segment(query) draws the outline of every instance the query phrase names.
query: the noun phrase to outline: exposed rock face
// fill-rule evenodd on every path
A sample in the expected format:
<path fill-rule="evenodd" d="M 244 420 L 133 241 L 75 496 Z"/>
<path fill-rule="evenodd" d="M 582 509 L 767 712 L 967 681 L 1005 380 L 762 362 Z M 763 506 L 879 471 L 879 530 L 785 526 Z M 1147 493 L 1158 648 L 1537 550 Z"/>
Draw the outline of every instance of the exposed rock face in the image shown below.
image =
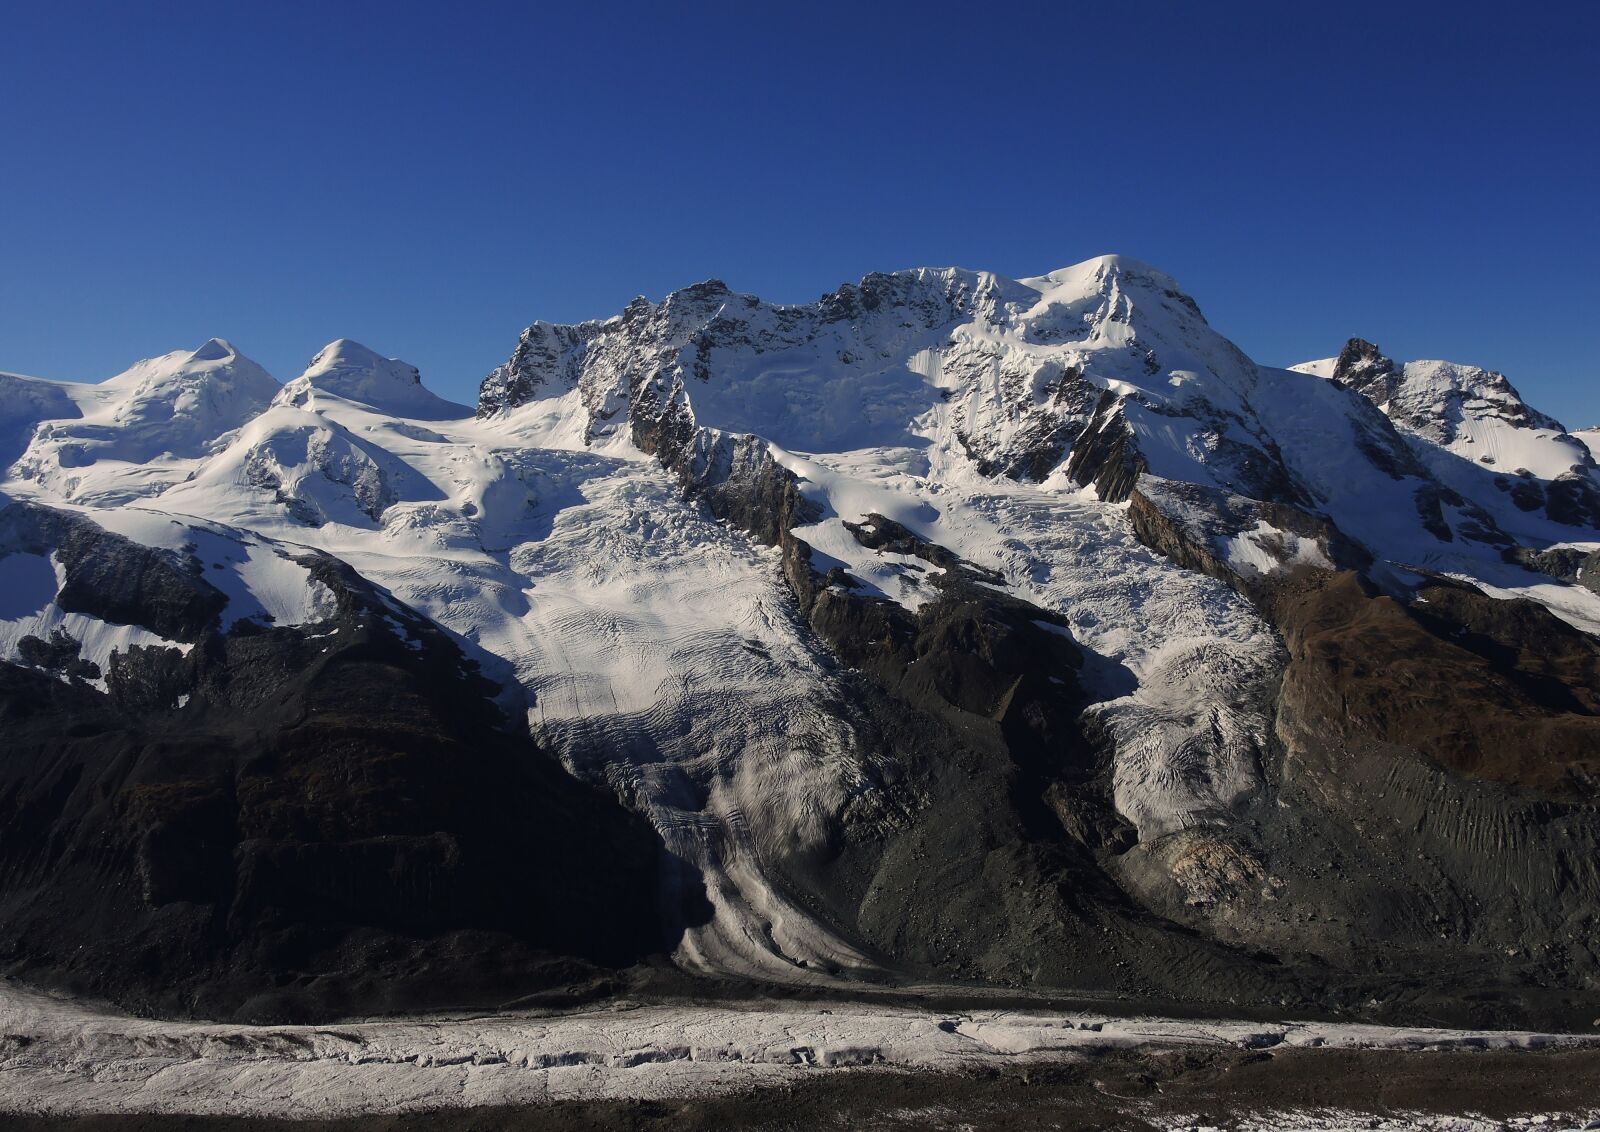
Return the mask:
<path fill-rule="evenodd" d="M 1326 518 L 1288 505 L 1246 498 L 1195 485 L 1142 476 L 1130 493 L 1129 517 L 1138 536 L 1148 546 L 1185 567 L 1218 578 L 1252 599 L 1264 599 L 1284 580 L 1309 571 L 1340 569 L 1361 570 L 1373 564 L 1370 553 L 1350 540 Z"/>
<path fill-rule="evenodd" d="M 1148 470 L 1148 465 L 1127 422 L 1120 399 L 1108 391 L 1099 398 L 1093 415 L 1075 439 L 1067 469 L 1068 476 L 1080 486 L 1094 485 L 1099 497 L 1108 502 L 1122 502 L 1130 496 L 1139 477 Z"/>
<path fill-rule="evenodd" d="M 1587 944 L 1574 945 L 1568 926 L 1591 923 L 1600 905 L 1600 870 L 1569 848 L 1600 836 L 1600 699 L 1600 643 L 1532 602 L 1497 600 L 1464 583 L 1433 577 L 1391 597 L 1363 576 L 1371 561 L 1326 522 L 1287 509 L 1144 478 L 1131 506 L 1135 530 L 1154 548 L 1188 567 L 1222 578 L 1256 601 L 1282 633 L 1288 656 L 1276 702 L 1276 745 L 1265 791 L 1230 830 L 1184 835 L 1140 848 L 1117 865 L 1125 881 L 1151 905 L 1233 941 L 1283 952 L 1313 953 L 1341 966 L 1367 968 L 1421 985 L 1431 964 L 1547 1009 L 1572 970 L 1594 971 L 1596 955 Z M 1521 877 L 1513 914 L 1498 891 L 1507 876 Z M 1241 538 L 1265 528 L 1273 532 L 1240 554 Z"/>
<path fill-rule="evenodd" d="M 1416 361 L 1399 365 L 1368 341 L 1351 338 L 1332 368 L 1332 381 L 1360 393 L 1383 411 L 1405 435 L 1423 443 L 1413 445 L 1417 455 L 1446 486 L 1470 497 L 1490 481 L 1523 512 L 1540 513 L 1559 524 L 1592 530 L 1600 521 L 1600 488 L 1594 459 L 1586 446 L 1553 418 L 1530 407 L 1502 373 L 1441 361 Z"/>
<path fill-rule="evenodd" d="M 1593 475 L 1587 470 L 1575 469 L 1560 475 L 1547 486 L 1545 493 L 1545 511 L 1553 522 L 1583 529 L 1600 529 L 1600 489 Z"/>
<path fill-rule="evenodd" d="M 1189 938 L 1143 913 L 1109 877 L 1101 860 L 1129 849 L 1135 834 L 1109 803 L 1105 752 L 1081 730 L 1080 651 L 1060 616 L 997 591 L 999 577 L 879 514 L 847 526 L 862 546 L 926 561 L 935 596 L 912 612 L 893 602 L 866 594 L 838 567 L 821 570 L 793 528 L 818 517 L 795 478 L 753 437 L 711 439 L 702 433 L 672 461 L 686 486 L 718 514 L 780 549 L 785 576 L 808 623 L 851 670 L 848 713 L 872 759 L 879 789 L 873 801 L 852 811 L 822 852 L 764 839 L 763 851 L 795 900 L 858 938 L 894 968 L 928 977 L 972 978 L 1012 985 L 1101 986 L 1129 994 L 1223 999 L 1307 995 L 1306 978 L 1257 957 Z"/>
<path fill-rule="evenodd" d="M 1508 785 L 1528 794 L 1567 801 L 1593 801 L 1600 762 L 1600 644 L 1529 601 L 1493 600 L 1471 586 L 1442 579 L 1421 585 L 1406 604 L 1375 591 L 1353 573 L 1340 573 L 1305 593 L 1277 595 L 1278 616 L 1291 657 L 1283 692 L 1296 718 L 1319 720 L 1319 741 L 1410 751 L 1460 776 Z"/>
<path fill-rule="evenodd" d="M 983 587 L 984 572 L 879 514 L 846 525 L 863 547 L 915 557 L 945 571 L 934 579 L 941 596 L 914 611 L 859 593 L 844 570 L 814 568 L 811 548 L 791 531 L 819 514 L 756 437 L 718 437 L 682 426 L 650 429 L 643 442 L 715 511 L 782 549 L 785 574 L 808 621 L 845 662 L 872 680 L 855 694 L 876 726 L 873 740 L 896 779 L 878 808 L 849 822 L 826 858 L 766 846 L 795 894 L 905 969 L 1015 982 L 1113 985 L 1127 993 L 1307 996 L 1322 1003 L 1358 1000 L 1369 977 L 1413 981 L 1391 1004 L 1425 1001 L 1442 1010 L 1427 976 L 1439 927 L 1470 952 L 1487 1013 L 1559 1009 L 1551 996 L 1531 989 L 1512 1007 L 1506 981 L 1558 986 L 1557 964 L 1575 960 L 1558 928 L 1600 897 L 1588 880 L 1561 902 L 1511 920 L 1488 913 L 1492 879 L 1475 839 L 1503 820 L 1524 831 L 1526 867 L 1557 850 L 1516 797 L 1529 787 L 1572 804 L 1563 836 L 1593 837 L 1594 750 L 1600 750 L 1589 692 L 1576 702 L 1557 690 L 1593 680 L 1594 641 L 1530 604 L 1504 623 L 1503 605 L 1467 588 L 1433 584 L 1415 593 L 1412 615 L 1356 580 L 1374 559 L 1326 518 L 1295 507 L 1143 475 L 1129 491 L 1132 527 L 1152 549 L 1228 583 L 1262 606 L 1284 634 L 1290 660 L 1275 706 L 1281 724 L 1265 791 L 1247 800 L 1237 821 L 1138 843 L 1110 801 L 1105 753 L 1075 720 L 1077 652 L 1049 614 Z M 1342 762 L 1328 755 L 1347 746 L 1382 752 L 1411 775 L 1455 775 L 1475 782 L 1473 824 L 1445 828 L 1424 868 L 1394 868 L 1387 838 L 1367 836 L 1362 816 L 1390 811 L 1338 782 Z M 1141 903 L 1245 951 L 1200 946 L 1143 913 Z M 1476 896 L 1444 907 L 1426 889 L 1441 874 Z M 1487 713 L 1468 725 L 1448 708 L 1466 687 Z M 1328 864 L 1375 878 L 1329 893 Z M 1528 646 L 1548 633 L 1561 641 L 1560 659 L 1534 658 Z M 1416 807 L 1437 787 L 1420 784 L 1395 802 Z M 1074 894 L 1064 902 L 1040 882 L 1054 872 Z M 1535 718 L 1540 745 L 1508 752 Z M 1297 957 L 1292 966 L 1262 964 L 1259 953 Z M 1325 846 L 1327 859 L 1306 858 L 1306 841 Z M 1080 954 L 1094 940 L 1096 960 Z"/>
<path fill-rule="evenodd" d="M 17 648 L 19 660 L 26 666 L 57 675 L 70 681 L 99 679 L 102 675 L 99 665 L 80 656 L 81 642 L 57 627 L 47 640 L 30 634 L 20 638 Z"/>
<path fill-rule="evenodd" d="M 1568 547 L 1557 547 L 1543 551 L 1537 551 L 1526 548 L 1516 548 L 1508 552 L 1513 560 L 1553 577 L 1581 585 L 1600 594 L 1600 550 L 1587 550 Z"/>
<path fill-rule="evenodd" d="M 14 503 L 0 515 L 10 549 L 46 545 L 65 566 L 61 601 L 195 643 L 188 651 L 136 647 L 114 655 L 104 693 L 85 685 L 65 641 L 46 645 L 37 670 L 0 662 L 0 713 L 8 738 L 0 776 L 0 961 L 15 974 L 158 1011 L 270 1019 L 503 1002 L 522 994 L 594 980 L 598 972 L 670 946 L 657 921 L 656 840 L 646 825 L 508 731 L 475 667 L 436 626 L 386 598 L 337 560 L 314 555 L 303 566 L 335 598 L 330 617 L 306 626 L 275 628 L 247 620 L 220 632 L 224 596 L 201 577 L 199 564 L 131 543 L 76 516 Z"/>
<path fill-rule="evenodd" d="M 1331 377 L 1335 382 L 1357 391 L 1381 407 L 1392 401 L 1402 379 L 1393 360 L 1384 355 L 1375 344 L 1359 338 L 1351 338 L 1339 355 Z"/>
<path fill-rule="evenodd" d="M 580 377 L 585 346 L 602 331 L 603 323 L 585 323 L 578 326 L 565 326 L 538 321 L 523 332 L 511 357 L 483 380 L 477 411 L 482 416 L 532 401 L 553 384 L 558 390 L 576 386 Z"/>
<path fill-rule="evenodd" d="M 55 601 L 65 611 L 85 613 L 109 622 L 139 625 L 174 641 L 193 642 L 214 627 L 226 602 L 224 595 L 202 578 L 181 556 L 116 535 L 81 515 L 13 500 L 0 507 L 0 550 L 7 554 L 53 554 L 64 578 Z"/>
<path fill-rule="evenodd" d="M 639 446 L 654 453 L 652 437 L 671 432 L 681 445 L 695 423 L 748 432 L 803 450 L 822 450 L 905 438 L 909 421 L 942 405 L 942 430 L 988 475 L 1043 481 L 1071 454 L 1070 474 L 1077 483 L 1099 483 L 1102 497 L 1120 501 L 1147 460 L 1136 437 L 1150 416 L 1176 416 L 1200 432 L 1211 461 L 1256 494 L 1293 493 L 1249 409 L 1221 400 L 1204 401 L 1163 388 L 1164 366 L 1202 366 L 1236 398 L 1255 378 L 1253 363 L 1210 332 L 1194 303 L 1159 271 L 1108 256 L 1067 272 L 1018 283 L 987 274 L 947 269 L 874 274 L 805 306 L 775 306 L 712 281 L 674 292 L 657 305 L 638 298 L 618 317 L 568 328 L 538 322 L 525 331 L 511 358 L 483 381 L 478 414 L 490 417 L 536 401 L 575 395 L 582 406 L 585 442 L 604 446 L 625 417 Z M 1110 395 L 1090 371 L 1138 377 L 1142 387 Z M 822 379 L 789 372 L 785 359 L 823 358 Z M 1134 319 L 1135 306 L 1160 316 L 1151 323 Z M 865 417 L 841 405 L 861 400 L 869 405 Z M 771 376 L 739 380 L 770 365 Z M 1013 335 L 1015 343 L 998 344 L 995 333 Z M 696 406 L 713 406 L 702 422 Z"/>
<path fill-rule="evenodd" d="M 1515 427 L 1565 431 L 1557 420 L 1530 407 L 1502 373 L 1443 362 L 1414 362 L 1401 367 L 1371 343 L 1355 337 L 1346 344 L 1334 367 L 1333 380 L 1362 394 L 1389 414 L 1402 428 L 1446 447 L 1457 438 L 1463 422 L 1474 419 L 1493 419 Z"/>
<path fill-rule="evenodd" d="M 1338 848 L 1349 883 L 1331 887 L 1348 908 L 1347 936 L 1446 963 L 1481 961 L 1533 986 L 1560 986 L 1572 971 L 1595 969 L 1588 928 L 1599 905 L 1600 881 L 1591 856 L 1571 849 L 1600 834 L 1596 811 L 1594 686 L 1595 642 L 1525 603 L 1497 602 L 1458 584 L 1424 584 L 1408 606 L 1372 591 L 1355 576 L 1341 573 L 1294 600 L 1278 598 L 1279 618 L 1291 656 L 1280 701 L 1278 731 L 1285 745 L 1284 791 L 1305 809 L 1296 837 L 1321 824 L 1317 840 Z M 1414 855 L 1388 859 L 1398 845 L 1414 846 Z"/>

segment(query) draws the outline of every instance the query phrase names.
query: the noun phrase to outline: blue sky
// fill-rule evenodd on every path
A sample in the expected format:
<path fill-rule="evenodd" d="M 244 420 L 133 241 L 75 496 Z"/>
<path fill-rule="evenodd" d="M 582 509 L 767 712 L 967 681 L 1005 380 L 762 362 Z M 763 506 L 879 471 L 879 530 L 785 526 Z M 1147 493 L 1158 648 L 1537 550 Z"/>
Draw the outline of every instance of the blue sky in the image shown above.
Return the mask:
<path fill-rule="evenodd" d="M 1401 357 L 1443 357 L 1504 369 L 1533 401 L 1577 427 L 1600 422 L 1600 4 L 1350 3 L 732 4 L 27 3 L 0 4 L 0 369 L 80 380 L 109 376 L 135 359 L 224 335 L 286 380 L 326 341 L 343 335 L 414 363 L 439 392 L 465 398 L 532 319 L 579 320 L 711 275 L 778 301 L 802 301 L 871 270 L 954 264 L 1026 276 L 1109 251 L 1146 259 L 1176 276 L 1220 330 L 1268 364 L 1329 354 L 1357 333 Z"/>

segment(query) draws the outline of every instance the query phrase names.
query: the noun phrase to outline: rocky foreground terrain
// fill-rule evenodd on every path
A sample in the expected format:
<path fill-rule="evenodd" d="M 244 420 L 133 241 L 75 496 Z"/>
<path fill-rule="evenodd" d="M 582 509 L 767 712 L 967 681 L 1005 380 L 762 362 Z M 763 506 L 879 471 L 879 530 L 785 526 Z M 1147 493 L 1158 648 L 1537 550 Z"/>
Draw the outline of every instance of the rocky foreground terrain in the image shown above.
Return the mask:
<path fill-rule="evenodd" d="M 144 362 L 96 386 L 0 375 L 0 963 L 13 979 L 160 1016 L 278 1025 L 441 1009 L 542 1008 L 628 995 L 868 994 L 933 985 L 979 995 L 1106 996 L 1132 1009 L 1584 1034 L 1600 1020 L 1600 474 L 1586 440 L 1525 403 L 1504 375 L 1442 361 L 1395 362 L 1365 340 L 1289 371 L 1260 366 L 1215 332 L 1173 280 L 1147 265 L 1107 256 L 1030 280 L 948 269 L 873 275 L 806 305 L 774 305 L 709 281 L 577 327 L 534 323 L 484 384 L 476 410 L 437 398 L 409 365 L 335 341 L 285 386 L 221 340 Z"/>

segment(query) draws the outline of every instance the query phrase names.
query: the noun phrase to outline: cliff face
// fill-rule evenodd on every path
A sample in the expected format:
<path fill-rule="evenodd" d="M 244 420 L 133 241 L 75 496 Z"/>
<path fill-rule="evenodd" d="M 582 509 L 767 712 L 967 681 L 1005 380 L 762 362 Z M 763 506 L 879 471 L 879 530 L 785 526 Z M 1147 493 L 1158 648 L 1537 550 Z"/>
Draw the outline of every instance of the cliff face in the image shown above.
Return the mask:
<path fill-rule="evenodd" d="M 221 627 L 230 601 L 191 556 L 143 547 L 72 514 L 14 502 L 0 512 L 10 557 L 52 554 L 66 574 L 56 604 L 102 622 L 130 624 L 169 640 L 114 651 L 104 670 L 73 669 L 80 643 L 61 629 L 54 663 L 0 664 L 0 715 L 8 738 L 0 778 L 0 959 L 12 973 L 151 1010 L 263 1020 L 499 1003 L 532 992 L 594 980 L 604 966 L 626 965 L 669 946 L 655 902 L 658 842 L 646 824 L 605 795 L 576 782 L 509 730 L 476 666 L 433 623 L 394 603 L 337 559 L 307 551 L 281 564 L 320 592 L 322 616 L 297 626 L 246 618 Z"/>

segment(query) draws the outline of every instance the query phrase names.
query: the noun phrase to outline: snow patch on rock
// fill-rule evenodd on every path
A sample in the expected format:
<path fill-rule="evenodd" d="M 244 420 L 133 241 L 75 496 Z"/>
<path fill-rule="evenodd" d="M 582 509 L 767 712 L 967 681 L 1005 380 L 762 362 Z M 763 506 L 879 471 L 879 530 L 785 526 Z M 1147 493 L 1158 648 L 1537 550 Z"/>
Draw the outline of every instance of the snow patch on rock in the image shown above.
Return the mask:
<path fill-rule="evenodd" d="M 29 667 L 43 668 L 64 681 L 79 679 L 104 691 L 114 653 L 126 653 L 134 646 L 173 648 L 186 655 L 193 644 L 169 640 L 139 626 L 111 623 L 91 615 L 63 610 L 55 603 L 66 574 L 53 556 L 19 552 L 0 555 L 0 658 Z"/>

